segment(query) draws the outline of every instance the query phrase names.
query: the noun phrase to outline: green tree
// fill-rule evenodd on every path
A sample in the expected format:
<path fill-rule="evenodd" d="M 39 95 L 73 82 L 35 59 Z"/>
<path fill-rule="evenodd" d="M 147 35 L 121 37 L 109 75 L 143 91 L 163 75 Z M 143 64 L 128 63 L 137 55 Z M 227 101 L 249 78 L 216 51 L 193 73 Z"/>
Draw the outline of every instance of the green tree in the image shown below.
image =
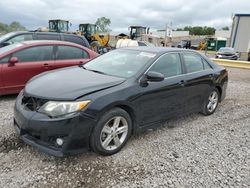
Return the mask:
<path fill-rule="evenodd" d="M 204 35 L 214 35 L 215 33 L 215 31 L 216 29 L 212 27 L 205 27 L 203 28 L 204 32 Z"/>
<path fill-rule="evenodd" d="M 223 27 L 222 26 L 222 30 L 229 30 L 229 27 L 227 26 Z"/>
<path fill-rule="evenodd" d="M 183 29 L 181 28 L 177 28 L 176 31 L 183 31 Z"/>
<path fill-rule="evenodd" d="M 215 28 L 211 27 L 204 26 L 206 27 L 196 26 L 192 27 L 190 26 L 186 26 L 182 29 L 185 31 L 189 31 L 190 35 L 214 35 L 215 31 Z"/>
<path fill-rule="evenodd" d="M 202 27 L 198 26 L 195 26 L 194 28 L 193 26 L 190 32 L 191 35 L 204 35 L 204 31 Z"/>
<path fill-rule="evenodd" d="M 8 25 L 0 22 L 0 33 L 5 33 L 9 32 L 8 29 Z"/>
<path fill-rule="evenodd" d="M 100 17 L 102 18 L 98 18 L 95 24 L 96 24 L 100 32 L 107 32 L 111 31 L 108 27 L 110 26 L 111 22 L 111 20 L 110 19 L 105 17 Z"/>
<path fill-rule="evenodd" d="M 12 31 L 21 31 L 28 30 L 18 22 L 15 21 L 13 22 L 9 25 L 9 29 Z"/>
<path fill-rule="evenodd" d="M 5 24 L 0 22 L 0 33 L 6 33 L 14 31 L 23 31 L 28 30 L 18 22 L 15 21 L 10 24 L 11 25 Z"/>

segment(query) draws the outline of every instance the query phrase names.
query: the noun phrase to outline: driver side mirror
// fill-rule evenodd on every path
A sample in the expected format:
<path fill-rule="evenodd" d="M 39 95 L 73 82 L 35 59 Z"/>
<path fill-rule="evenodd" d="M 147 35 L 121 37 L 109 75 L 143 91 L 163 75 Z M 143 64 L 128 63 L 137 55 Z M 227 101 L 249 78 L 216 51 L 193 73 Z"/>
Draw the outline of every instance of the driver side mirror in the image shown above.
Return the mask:
<path fill-rule="evenodd" d="M 158 82 L 163 81 L 165 77 L 164 76 L 162 73 L 151 71 L 150 71 L 146 73 L 146 76 L 145 74 L 142 80 L 141 78 L 141 84 L 144 88 L 145 87 L 148 85 L 148 81 L 153 82 Z"/>
<path fill-rule="evenodd" d="M 162 73 L 151 71 L 149 71 L 146 75 L 147 82 L 148 81 L 155 82 L 159 82 L 164 80 L 164 75 Z"/>
<path fill-rule="evenodd" d="M 11 57 L 8 62 L 9 64 L 9 66 L 14 66 L 16 62 L 17 63 L 18 62 L 18 58 L 16 57 Z"/>

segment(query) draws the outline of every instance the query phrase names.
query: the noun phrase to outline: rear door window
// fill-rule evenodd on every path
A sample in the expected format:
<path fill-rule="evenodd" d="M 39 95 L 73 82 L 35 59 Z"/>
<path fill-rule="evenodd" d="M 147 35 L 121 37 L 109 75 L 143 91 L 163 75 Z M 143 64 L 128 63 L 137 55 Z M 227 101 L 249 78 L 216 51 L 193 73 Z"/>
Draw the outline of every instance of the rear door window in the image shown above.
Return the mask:
<path fill-rule="evenodd" d="M 186 72 L 189 73 L 196 72 L 208 69 L 211 69 L 211 67 L 200 55 L 193 53 L 183 53 L 183 57 L 185 66 L 186 68 Z"/>
<path fill-rule="evenodd" d="M 24 34 L 18 35 L 14 37 L 13 37 L 10 39 L 5 42 L 9 42 L 11 44 L 24 41 L 33 40 L 33 37 L 31 33 L 29 34 Z"/>
<path fill-rule="evenodd" d="M 57 60 L 61 60 L 74 59 L 82 59 L 89 58 L 89 56 L 87 52 L 86 51 L 76 47 L 70 46 L 58 46 L 57 55 Z"/>
<path fill-rule="evenodd" d="M 35 46 L 37 47 L 33 47 L 25 49 L 24 49 L 20 51 L 13 53 L 12 57 L 17 57 L 19 62 L 27 62 L 44 61 L 48 61 L 53 60 L 53 46 Z"/>
<path fill-rule="evenodd" d="M 37 40 L 62 40 L 60 38 L 60 34 L 55 34 L 41 33 L 37 33 Z"/>

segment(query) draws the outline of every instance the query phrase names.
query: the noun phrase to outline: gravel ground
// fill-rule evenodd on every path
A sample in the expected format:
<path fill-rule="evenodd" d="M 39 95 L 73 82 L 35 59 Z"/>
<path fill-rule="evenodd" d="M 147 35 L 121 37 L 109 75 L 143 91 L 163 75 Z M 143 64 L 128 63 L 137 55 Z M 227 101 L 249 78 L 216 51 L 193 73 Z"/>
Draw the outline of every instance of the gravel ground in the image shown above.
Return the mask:
<path fill-rule="evenodd" d="M 123 150 L 117 154 L 107 157 L 99 156 L 93 153 L 86 153 L 76 156 L 61 159 L 46 155 L 20 142 L 15 135 L 12 125 L 13 108 L 15 96 L 0 97 L 0 187 L 250 187 L 250 70 L 244 70 L 228 68 L 229 72 L 230 78 L 226 99 L 220 104 L 215 114 L 208 116 L 203 116 L 199 114 L 194 114 L 166 122 L 164 125 L 154 130 L 150 130 L 137 136 L 133 136 Z"/>

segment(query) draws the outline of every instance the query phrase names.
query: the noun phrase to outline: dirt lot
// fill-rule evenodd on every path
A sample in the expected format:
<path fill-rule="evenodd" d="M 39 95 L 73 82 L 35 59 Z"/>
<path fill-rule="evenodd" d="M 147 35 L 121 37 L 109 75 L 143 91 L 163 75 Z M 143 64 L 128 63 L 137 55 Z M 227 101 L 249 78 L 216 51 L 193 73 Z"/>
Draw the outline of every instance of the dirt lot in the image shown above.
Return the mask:
<path fill-rule="evenodd" d="M 13 108 L 15 96 L 0 97 L 0 187 L 250 187 L 250 70 L 228 68 L 230 77 L 227 96 L 225 100 L 220 104 L 215 114 L 206 117 L 199 114 L 195 114 L 166 122 L 165 125 L 155 130 L 150 130 L 143 134 L 132 137 L 124 149 L 118 154 L 108 157 L 99 156 L 93 153 L 87 153 L 80 155 L 62 159 L 53 157 L 39 152 L 31 147 L 24 144 L 15 136 L 12 124 Z"/>

